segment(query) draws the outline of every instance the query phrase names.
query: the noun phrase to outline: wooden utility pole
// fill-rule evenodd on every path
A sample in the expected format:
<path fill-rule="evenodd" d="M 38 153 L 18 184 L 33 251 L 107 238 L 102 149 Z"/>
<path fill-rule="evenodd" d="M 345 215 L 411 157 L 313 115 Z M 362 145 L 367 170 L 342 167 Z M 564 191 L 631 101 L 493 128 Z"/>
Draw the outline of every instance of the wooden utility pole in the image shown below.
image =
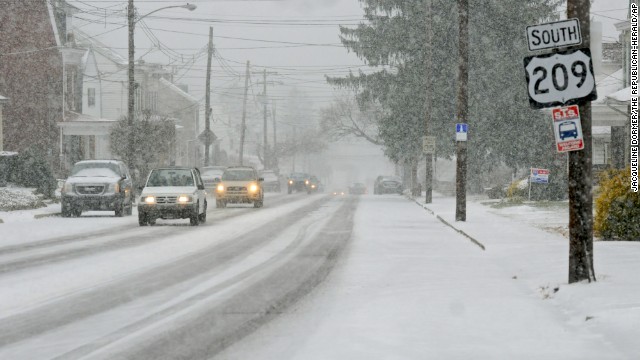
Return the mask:
<path fill-rule="evenodd" d="M 276 129 L 277 125 L 276 120 L 276 100 L 274 99 L 272 103 L 272 111 L 273 133 L 273 159 L 272 164 L 274 169 L 278 169 L 278 160 L 276 150 L 277 152 L 277 134 Z"/>
<path fill-rule="evenodd" d="M 456 120 L 460 123 L 468 123 L 468 38 L 468 0 L 458 0 L 459 20 L 458 68 L 457 87 L 457 99 Z M 457 141 L 456 162 L 456 213 L 455 217 L 456 221 L 466 221 L 466 187 L 467 165 L 467 141 Z"/>
<path fill-rule="evenodd" d="M 247 61 L 246 65 L 245 86 L 243 104 L 243 109 L 241 127 L 240 147 L 239 152 L 239 159 L 240 165 L 243 165 L 243 157 L 245 137 L 246 123 L 246 110 L 247 104 L 248 90 L 250 71 L 250 63 L 251 62 Z"/>
<path fill-rule="evenodd" d="M 580 151 L 570 151 L 569 156 L 569 172 L 568 176 L 569 198 L 569 284 L 585 280 L 596 281 L 593 263 L 593 206 L 592 183 L 592 133 L 591 102 L 588 101 L 579 106 L 580 118 L 583 135 L 584 149 Z M 582 33 L 582 47 L 590 47 L 590 0 L 567 0 L 567 19 L 575 18 L 579 20 Z"/>
<path fill-rule="evenodd" d="M 263 140 L 263 159 L 264 169 L 269 169 L 270 167 L 268 153 L 268 143 L 267 139 L 268 135 L 267 116 L 267 72 L 265 67 L 263 74 L 263 115 L 264 119 Z"/>
<path fill-rule="evenodd" d="M 214 28 L 210 27 L 209 32 L 208 55 L 207 67 L 206 80 L 206 87 L 205 114 L 205 135 L 204 139 L 205 145 L 205 156 L 204 165 L 209 167 L 210 163 L 210 147 L 212 139 L 210 135 L 211 133 L 210 127 L 211 111 L 210 97 L 211 75 L 211 68 L 213 49 L 213 29 Z"/>
<path fill-rule="evenodd" d="M 430 128 L 432 108 L 432 68 L 433 30 L 432 23 L 433 19 L 432 12 L 432 0 L 426 0 L 426 10 L 427 16 L 426 20 L 427 26 L 426 50 L 425 54 L 426 58 L 426 87 L 425 110 L 425 137 L 430 136 Z M 425 172 L 425 203 L 432 203 L 432 192 L 433 174 L 432 170 L 433 166 L 433 153 L 426 153 Z"/>
<path fill-rule="evenodd" d="M 135 77 L 134 65 L 135 57 L 134 31 L 135 27 L 135 13 L 134 0 L 129 0 L 127 12 L 128 22 L 128 90 L 127 113 L 128 137 L 126 160 L 128 166 L 135 180 L 138 180 L 138 174 L 136 174 L 135 169 L 137 169 L 135 162 L 135 143 L 134 117 Z"/>

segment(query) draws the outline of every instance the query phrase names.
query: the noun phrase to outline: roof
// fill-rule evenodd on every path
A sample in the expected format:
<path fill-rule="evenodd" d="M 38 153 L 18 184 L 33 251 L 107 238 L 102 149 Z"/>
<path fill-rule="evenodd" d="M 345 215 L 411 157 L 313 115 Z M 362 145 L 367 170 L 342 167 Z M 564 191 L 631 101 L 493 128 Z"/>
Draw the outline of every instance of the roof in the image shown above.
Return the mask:
<path fill-rule="evenodd" d="M 74 36 L 79 45 L 91 48 L 109 59 L 115 63 L 125 66 L 128 64 L 128 60 L 121 56 L 106 45 L 74 26 L 73 30 Z"/>
<path fill-rule="evenodd" d="M 622 102 L 625 103 L 630 101 L 631 99 L 631 88 L 630 86 L 628 87 L 620 90 L 606 96 L 606 100 L 610 99 L 618 102 Z"/>
<path fill-rule="evenodd" d="M 196 104 L 200 102 L 196 99 L 196 98 L 184 91 L 180 88 L 174 84 L 163 78 L 160 78 L 160 83 L 172 91 L 173 91 L 189 101 Z"/>
<path fill-rule="evenodd" d="M 86 114 L 82 114 L 71 111 L 65 111 L 65 122 L 117 122 L 117 120 L 107 119 L 101 118 Z"/>
<path fill-rule="evenodd" d="M 598 95 L 598 99 L 593 102 L 595 103 L 603 103 L 606 97 L 611 94 L 616 92 L 623 88 L 623 84 L 624 70 L 620 68 L 619 70 L 609 75 L 597 82 L 596 86 Z"/>
<path fill-rule="evenodd" d="M 1 104 L 9 100 L 9 99 L 5 97 L 0 95 L 0 104 Z"/>

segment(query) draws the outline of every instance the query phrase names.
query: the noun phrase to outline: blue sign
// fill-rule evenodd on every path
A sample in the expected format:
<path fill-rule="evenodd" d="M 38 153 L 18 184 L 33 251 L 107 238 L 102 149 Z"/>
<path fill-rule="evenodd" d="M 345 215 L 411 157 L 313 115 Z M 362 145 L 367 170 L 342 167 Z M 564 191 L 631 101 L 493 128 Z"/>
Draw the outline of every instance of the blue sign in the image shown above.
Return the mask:
<path fill-rule="evenodd" d="M 456 126 L 456 133 L 467 133 L 468 131 L 468 124 L 464 123 L 457 123 Z"/>

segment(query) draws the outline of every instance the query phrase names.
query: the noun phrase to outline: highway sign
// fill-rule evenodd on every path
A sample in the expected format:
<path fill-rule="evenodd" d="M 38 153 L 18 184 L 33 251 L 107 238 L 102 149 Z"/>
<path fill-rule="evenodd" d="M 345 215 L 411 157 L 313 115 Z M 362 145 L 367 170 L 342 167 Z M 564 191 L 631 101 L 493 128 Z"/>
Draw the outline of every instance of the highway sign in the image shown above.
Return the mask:
<path fill-rule="evenodd" d="M 565 51 L 526 57 L 524 63 L 529 96 L 530 106 L 535 109 L 550 107 L 580 104 L 597 99 L 596 86 L 590 49 L 586 48 Z"/>
<path fill-rule="evenodd" d="M 424 136 L 423 139 L 423 153 L 426 154 L 435 154 L 436 140 L 435 136 Z"/>
<path fill-rule="evenodd" d="M 584 149 L 584 145 L 579 112 L 579 109 L 577 105 L 573 105 L 568 107 L 561 107 L 552 109 L 553 124 L 556 141 L 557 151 L 562 152 L 581 150 Z"/>
<path fill-rule="evenodd" d="M 571 19 L 537 25 L 527 26 L 526 30 L 529 50 L 532 51 L 552 48 L 556 48 L 569 46 L 580 45 L 582 42 L 579 20 L 575 18 Z"/>
<path fill-rule="evenodd" d="M 468 125 L 469 124 L 463 123 L 457 123 L 456 126 L 456 141 L 467 141 Z"/>
<path fill-rule="evenodd" d="M 549 182 L 549 176 L 550 172 L 548 169 L 532 168 L 531 169 L 530 178 L 530 182 L 533 183 L 545 183 L 545 184 Z"/>

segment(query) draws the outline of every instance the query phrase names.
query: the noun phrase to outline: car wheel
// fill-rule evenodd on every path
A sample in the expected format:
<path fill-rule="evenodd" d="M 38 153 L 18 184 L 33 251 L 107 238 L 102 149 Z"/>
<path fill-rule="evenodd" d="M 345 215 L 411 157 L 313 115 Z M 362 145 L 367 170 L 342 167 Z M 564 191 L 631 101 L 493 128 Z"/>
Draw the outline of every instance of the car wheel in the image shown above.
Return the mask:
<path fill-rule="evenodd" d="M 222 200 L 216 200 L 216 208 L 224 208 L 226 207 L 226 203 Z"/>
<path fill-rule="evenodd" d="M 147 215 L 145 213 L 141 212 L 139 212 L 138 215 L 138 221 L 140 226 L 146 226 L 148 223 Z"/>
<path fill-rule="evenodd" d="M 71 210 L 69 209 L 69 205 L 62 203 L 61 206 L 61 213 L 62 217 L 71 217 Z"/>
<path fill-rule="evenodd" d="M 197 203 L 195 209 L 193 210 L 189 219 L 190 219 L 190 224 L 191 226 L 195 226 L 199 225 L 199 215 L 198 211 L 199 207 L 199 203 Z"/>
<path fill-rule="evenodd" d="M 289 187 L 288 190 L 288 194 L 291 194 L 292 192 L 292 188 Z"/>
<path fill-rule="evenodd" d="M 124 215 L 125 211 L 125 204 L 123 203 L 119 205 L 115 208 L 115 216 L 117 217 L 121 217 Z"/>
<path fill-rule="evenodd" d="M 75 209 L 72 211 L 72 215 L 75 217 L 80 217 L 82 213 L 82 209 Z"/>
<path fill-rule="evenodd" d="M 158 219 L 152 218 L 147 218 L 147 220 L 149 224 L 150 225 L 152 226 L 156 224 L 156 220 Z"/>
<path fill-rule="evenodd" d="M 130 216 L 132 215 L 133 203 L 133 199 L 131 199 L 128 206 L 125 211 L 125 215 Z"/>
<path fill-rule="evenodd" d="M 207 204 L 205 201 L 205 205 L 204 208 L 203 213 L 199 215 L 199 221 L 200 223 L 204 223 L 206 222 L 207 212 Z"/>

